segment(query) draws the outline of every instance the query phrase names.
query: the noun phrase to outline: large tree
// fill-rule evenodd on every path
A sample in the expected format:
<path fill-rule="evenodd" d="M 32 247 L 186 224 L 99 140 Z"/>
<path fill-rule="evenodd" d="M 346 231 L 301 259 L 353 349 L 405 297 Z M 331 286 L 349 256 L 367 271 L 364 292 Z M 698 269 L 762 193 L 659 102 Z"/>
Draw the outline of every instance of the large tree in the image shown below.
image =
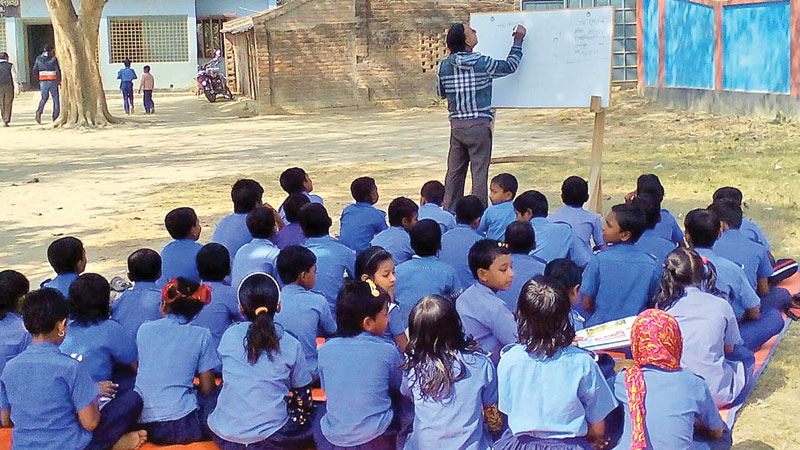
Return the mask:
<path fill-rule="evenodd" d="M 46 0 L 54 29 L 56 52 L 62 72 L 61 95 L 61 112 L 55 123 L 55 127 L 93 127 L 120 122 L 109 113 L 100 75 L 98 56 L 99 29 L 103 8 L 109 0 L 80 0 L 79 12 L 75 10 L 72 0 Z"/>

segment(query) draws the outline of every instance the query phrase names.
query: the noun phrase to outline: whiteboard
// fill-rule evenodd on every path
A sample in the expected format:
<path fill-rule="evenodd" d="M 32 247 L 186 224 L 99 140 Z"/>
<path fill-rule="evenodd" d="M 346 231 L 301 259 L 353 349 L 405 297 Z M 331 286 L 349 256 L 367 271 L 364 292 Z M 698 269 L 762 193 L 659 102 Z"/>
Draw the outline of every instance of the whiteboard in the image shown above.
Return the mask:
<path fill-rule="evenodd" d="M 613 7 L 600 7 L 596 8 L 568 9 L 501 13 L 472 13 L 470 25 L 477 33 L 478 43 L 474 51 L 498 59 L 506 59 L 513 41 L 512 34 L 516 25 L 521 24 L 527 28 L 527 34 L 523 42 L 523 57 L 520 65 L 514 74 L 494 80 L 492 106 L 499 108 L 554 108 L 589 107 L 592 96 L 601 96 L 603 108 L 609 106 L 611 86 L 611 65 L 613 30 Z"/>

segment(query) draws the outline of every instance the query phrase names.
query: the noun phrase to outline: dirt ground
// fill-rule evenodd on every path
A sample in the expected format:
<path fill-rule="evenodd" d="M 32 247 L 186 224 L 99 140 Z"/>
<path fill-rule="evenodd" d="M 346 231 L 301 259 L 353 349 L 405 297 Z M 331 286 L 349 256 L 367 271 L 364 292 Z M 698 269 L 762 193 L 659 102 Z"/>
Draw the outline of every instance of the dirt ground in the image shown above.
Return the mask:
<path fill-rule="evenodd" d="M 96 131 L 52 130 L 34 124 L 32 112 L 38 96 L 28 92 L 16 100 L 13 127 L 0 130 L 0 256 L 3 268 L 13 268 L 27 274 L 34 285 L 51 276 L 46 260 L 46 246 L 58 236 L 73 235 L 84 240 L 89 260 L 88 270 L 110 276 L 125 274 L 125 257 L 141 246 L 159 249 L 169 240 L 162 218 L 174 206 L 193 206 L 205 227 L 200 241 L 207 242 L 218 219 L 231 211 L 229 187 L 239 177 L 257 178 L 266 189 L 265 199 L 275 205 L 284 199 L 276 178 L 284 168 L 297 165 L 305 168 L 314 180 L 315 192 L 324 198 L 331 216 L 337 219 L 349 199 L 349 182 L 357 176 L 370 175 L 378 181 L 383 209 L 394 196 L 405 195 L 417 200 L 422 182 L 444 177 L 449 128 L 442 105 L 393 111 L 376 108 L 327 110 L 322 112 L 253 117 L 246 102 L 212 104 L 188 94 L 156 95 L 157 115 L 136 115 L 123 125 Z M 616 93 L 608 115 L 605 160 L 603 171 L 605 210 L 622 199 L 640 173 L 658 173 L 667 189 L 665 204 L 680 220 L 691 209 L 709 204 L 712 190 L 724 185 L 738 185 L 745 193 L 746 215 L 760 223 L 772 242 L 775 257 L 799 256 L 800 208 L 795 191 L 800 182 L 800 160 L 796 155 L 800 124 L 780 118 L 725 117 L 666 109 L 626 91 Z M 518 162 L 493 164 L 491 173 L 510 172 L 519 177 L 521 190 L 538 189 L 548 195 L 552 210 L 560 206 L 558 193 L 561 180 L 572 174 L 588 177 L 587 161 L 591 145 L 592 115 L 585 110 L 502 110 L 498 114 L 494 145 L 494 158 L 512 158 Z M 792 328 L 737 424 L 734 434 L 737 449 L 800 448 L 800 440 L 793 431 L 800 382 L 794 350 L 800 342 L 800 326 Z M 111 96 L 112 111 L 121 115 L 121 99 Z"/>

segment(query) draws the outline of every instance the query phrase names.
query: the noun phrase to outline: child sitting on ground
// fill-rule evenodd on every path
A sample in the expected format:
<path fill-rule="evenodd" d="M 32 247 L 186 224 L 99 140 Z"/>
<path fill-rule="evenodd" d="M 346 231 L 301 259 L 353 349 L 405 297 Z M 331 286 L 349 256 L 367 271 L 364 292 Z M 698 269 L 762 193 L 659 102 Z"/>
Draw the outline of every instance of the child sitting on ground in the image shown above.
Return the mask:
<path fill-rule="evenodd" d="M 41 287 L 52 288 L 58 290 L 66 298 L 69 294 L 69 287 L 78 277 L 85 270 L 87 262 L 85 250 L 82 243 L 79 239 L 72 237 L 64 237 L 56 240 L 49 245 L 47 252 L 48 261 L 58 276 L 43 283 Z"/>
<path fill-rule="evenodd" d="M 133 287 L 123 292 L 112 304 L 112 318 L 122 326 L 129 337 L 135 342 L 137 332 L 142 323 L 161 318 L 160 308 L 161 304 L 161 291 L 155 282 L 161 277 L 161 258 L 158 253 L 150 249 L 138 249 L 127 258 L 128 279 L 134 283 Z"/>
<path fill-rule="evenodd" d="M 435 220 L 440 226 L 442 235 L 456 226 L 455 217 L 449 212 L 443 209 L 442 205 L 445 193 L 445 188 L 443 184 L 436 180 L 431 180 L 422 185 L 420 196 L 420 204 L 418 212 L 418 220 L 429 219 Z"/>
<path fill-rule="evenodd" d="M 582 270 L 573 262 L 565 258 L 552 260 L 545 268 L 544 275 L 558 281 L 566 288 L 571 307 L 569 315 L 570 323 L 576 331 L 583 329 L 585 320 L 575 308 L 580 301 L 580 287 L 582 280 Z"/>
<path fill-rule="evenodd" d="M 332 335 L 336 332 L 336 324 L 328 304 L 324 296 L 311 290 L 314 286 L 317 272 L 316 257 L 312 251 L 302 246 L 290 246 L 280 251 L 277 261 L 277 269 L 284 287 L 281 292 L 281 308 L 275 317 L 275 321 L 281 325 L 299 341 L 305 357 L 307 368 L 313 378 L 318 379 L 316 337 L 326 337 Z"/>
<path fill-rule="evenodd" d="M 233 202 L 234 212 L 224 217 L 218 221 L 210 242 L 221 244 L 227 248 L 232 260 L 239 248 L 251 241 L 253 237 L 247 228 L 246 221 L 248 213 L 262 205 L 263 188 L 257 181 L 249 179 L 241 179 L 235 182 L 231 190 L 231 198 Z"/>
<path fill-rule="evenodd" d="M 583 208 L 583 205 L 589 200 L 588 183 L 583 178 L 576 176 L 569 176 L 561 185 L 561 196 L 564 206 L 548 216 L 550 221 L 566 223 L 570 226 L 574 235 L 584 247 L 586 253 L 591 254 L 593 249 L 604 244 L 602 233 L 602 220 L 600 216 Z"/>
<path fill-rule="evenodd" d="M 204 245 L 197 255 L 197 264 L 202 283 L 208 286 L 211 292 L 211 300 L 209 304 L 204 306 L 191 322 L 192 325 L 200 326 L 208 329 L 212 336 L 212 346 L 216 349 L 225 331 L 233 324 L 242 321 L 235 289 L 224 281 L 231 274 L 229 253 L 223 245 L 214 243 Z"/>
<path fill-rule="evenodd" d="M 159 286 L 165 285 L 167 281 L 173 278 L 182 277 L 199 282 L 200 277 L 197 271 L 196 256 L 203 244 L 197 242 L 200 236 L 202 228 L 195 211 L 187 206 L 171 210 L 165 217 L 165 226 L 170 235 L 174 240 L 166 245 L 161 251 L 162 267 L 162 275 L 158 282 Z"/>
<path fill-rule="evenodd" d="M 414 252 L 411 247 L 409 233 L 418 220 L 418 206 L 411 200 L 405 197 L 398 197 L 391 201 L 388 210 L 389 228 L 377 234 L 370 243 L 370 246 L 379 246 L 392 254 L 396 266 L 408 260 L 413 256 Z"/>
<path fill-rule="evenodd" d="M 388 307 L 389 322 L 384 336 L 388 341 L 396 344 L 401 352 L 405 351 L 408 341 L 406 334 L 407 324 L 407 316 L 403 316 L 400 308 L 395 300 L 395 289 L 396 279 L 394 262 L 390 253 L 380 247 L 373 246 L 358 255 L 355 262 L 356 278 L 365 281 L 369 280 L 389 294 L 390 300 Z"/>
<path fill-rule="evenodd" d="M 307 197 L 311 203 L 323 204 L 323 199 L 319 196 L 315 194 L 310 194 L 313 190 L 313 183 L 308 174 L 302 168 L 294 167 L 285 170 L 280 176 L 279 181 L 282 188 L 288 195 L 295 194 L 301 194 Z M 282 220 L 286 223 L 285 209 L 283 205 L 279 209 L 279 213 Z"/>
<path fill-rule="evenodd" d="M 548 203 L 546 197 L 539 192 L 534 190 L 525 192 L 514 200 L 513 206 L 516 212 L 516 220 L 530 222 L 535 232 L 536 238 L 536 246 L 531 254 L 547 262 L 560 258 L 569 258 L 583 268 L 588 262 L 592 254 L 587 251 L 584 245 L 573 234 L 569 225 L 562 223 L 554 223 L 547 219 L 548 211 Z"/>
<path fill-rule="evenodd" d="M 276 260 L 280 250 L 270 239 L 275 236 L 276 230 L 274 211 L 266 207 L 258 207 L 248 213 L 246 222 L 249 231 L 253 238 L 250 242 L 242 246 L 234 257 L 231 273 L 231 285 L 233 289 L 237 289 L 242 280 L 249 274 L 260 272 L 266 273 L 274 277 L 277 277 Z"/>
<path fill-rule="evenodd" d="M 516 311 L 516 304 L 523 285 L 528 281 L 544 273 L 545 262 L 537 257 L 529 255 L 536 246 L 534 230 L 529 222 L 513 222 L 506 228 L 504 242 L 511 253 L 512 265 L 514 273 L 514 278 L 510 288 L 506 291 L 498 291 L 497 296 L 503 300 L 511 312 Z"/>
<path fill-rule="evenodd" d="M 267 274 L 258 273 L 247 276 L 239 289 L 239 302 L 246 321 L 232 326 L 224 333 L 219 348 L 224 382 L 215 408 L 208 418 L 208 423 L 213 439 L 221 449 L 238 448 L 273 448 L 302 450 L 308 448 L 310 443 L 311 384 L 312 379 L 306 364 L 300 342 L 274 323 L 274 316 L 281 308 L 278 283 Z M 292 393 L 293 404 L 303 406 L 300 416 L 290 417 L 286 400 Z M 308 439 L 304 442 L 299 438 L 304 430 Z M 300 421 L 306 422 L 301 427 Z"/>
<path fill-rule="evenodd" d="M 645 214 L 640 208 L 632 205 L 621 204 L 613 207 L 606 217 L 603 227 L 604 241 L 609 244 L 608 248 L 594 255 L 585 269 L 580 291 L 583 310 L 589 315 L 584 325 L 588 327 L 627 317 L 634 316 L 643 310 L 646 304 L 657 292 L 661 268 L 654 258 L 646 254 L 634 245 L 646 228 Z"/>
<path fill-rule="evenodd" d="M 654 229 L 655 233 L 661 237 L 679 246 L 683 241 L 683 233 L 674 215 L 666 209 L 661 208 L 665 192 L 664 188 L 657 176 L 653 174 L 643 174 L 637 180 L 637 186 L 635 191 L 630 193 L 626 197 L 626 203 L 629 203 L 636 197 L 643 194 L 649 194 L 656 204 L 660 212 L 660 217 Z"/>
<path fill-rule="evenodd" d="M 479 225 L 484 208 L 479 198 L 472 195 L 460 198 L 455 206 L 457 226 L 442 236 L 442 247 L 439 254 L 440 260 L 448 264 L 455 269 L 462 289 L 466 289 L 476 281 L 469 267 L 468 258 L 469 251 L 473 244 L 482 239 L 481 235 L 476 231 Z"/>
<path fill-rule="evenodd" d="M 5 270 L 0 273 L 0 342 L 4 343 L 0 347 L 0 374 L 1 376 L 6 363 L 27 348 L 31 341 L 31 336 L 24 326 L 22 317 L 17 312 L 22 299 L 29 292 L 30 284 L 26 277 L 20 273 L 12 270 Z"/>
<path fill-rule="evenodd" d="M 659 264 L 663 264 L 668 254 L 677 247 L 674 243 L 660 236 L 655 230 L 656 225 L 660 219 L 660 210 L 659 205 L 656 200 L 651 194 L 644 193 L 637 196 L 631 203 L 631 204 L 640 208 L 644 212 L 646 220 L 646 228 L 638 240 L 635 245 L 644 252 L 654 257 Z"/>
<path fill-rule="evenodd" d="M 514 209 L 513 201 L 517 193 L 518 185 L 517 179 L 513 175 L 506 173 L 502 173 L 492 178 L 490 185 L 490 190 L 489 197 L 492 204 L 486 209 L 484 213 L 477 231 L 487 237 L 485 238 L 501 241 L 508 225 L 516 220 L 516 215 Z"/>
<path fill-rule="evenodd" d="M 143 399 L 144 405 L 140 419 L 150 441 L 158 445 L 183 445 L 209 439 L 206 420 L 215 399 L 215 385 L 214 370 L 219 364 L 216 350 L 212 346 L 213 339 L 208 329 L 188 324 L 201 309 L 211 301 L 211 293 L 208 287 L 186 278 L 173 278 L 163 287 L 162 306 L 163 318 L 142 324 L 137 335 L 137 346 L 139 354 L 139 367 L 136 379 L 136 390 Z M 193 382 L 196 375 L 200 381 L 197 393 Z"/>
<path fill-rule="evenodd" d="M 524 449 L 561 450 L 601 449 L 607 446 L 608 440 L 605 436 L 605 418 L 618 405 L 599 367 L 590 354 L 571 345 L 576 334 L 569 322 L 570 303 L 558 281 L 545 277 L 537 277 L 524 285 L 518 302 L 519 339 L 517 343 L 504 349 L 498 368 L 499 410 L 508 416 L 508 429 L 495 445 L 498 450 Z"/>
<path fill-rule="evenodd" d="M 496 366 L 500 358 L 500 351 L 504 346 L 517 341 L 517 327 L 515 318 L 504 302 L 495 294 L 501 290 L 508 290 L 511 286 L 514 274 L 509 250 L 499 242 L 494 240 L 485 239 L 474 243 L 468 254 L 469 265 L 473 276 L 476 281 L 460 295 L 456 302 L 456 307 L 464 326 L 464 332 L 478 342 L 483 352 L 487 354 Z"/>
<path fill-rule="evenodd" d="M 434 295 L 423 298 L 412 310 L 409 319 L 409 329 L 410 343 L 408 347 L 401 392 L 414 401 L 414 426 L 404 448 L 412 450 L 429 448 L 430 443 L 435 442 L 439 448 L 456 449 L 492 449 L 493 442 L 488 431 L 496 433 L 500 431 L 502 423 L 497 412 L 497 380 L 496 371 L 490 359 L 476 351 L 478 344 L 464 335 L 461 321 L 452 301 Z"/>
<path fill-rule="evenodd" d="M 272 239 L 273 243 L 280 249 L 293 245 L 301 245 L 305 242 L 306 237 L 303 233 L 302 228 L 299 222 L 299 213 L 301 208 L 311 202 L 304 194 L 290 194 L 283 204 L 284 212 L 286 216 L 287 225 L 279 230 Z"/>
<path fill-rule="evenodd" d="M 771 250 L 771 246 L 769 241 L 759 226 L 750 219 L 743 217 L 741 225 L 739 229 L 742 234 L 749 239 L 763 246 L 769 254 Z M 713 202 L 726 199 L 732 201 L 737 204 L 743 209 L 743 196 L 741 191 L 737 188 L 728 186 L 716 190 L 713 195 Z"/>
<path fill-rule="evenodd" d="M 359 253 L 369 247 L 371 240 L 379 233 L 387 228 L 386 221 L 386 214 L 373 206 L 379 201 L 378 189 L 374 179 L 369 177 L 361 177 L 354 180 L 351 184 L 350 189 L 352 196 L 356 203 L 346 206 L 341 214 L 339 240 L 357 253 Z"/>

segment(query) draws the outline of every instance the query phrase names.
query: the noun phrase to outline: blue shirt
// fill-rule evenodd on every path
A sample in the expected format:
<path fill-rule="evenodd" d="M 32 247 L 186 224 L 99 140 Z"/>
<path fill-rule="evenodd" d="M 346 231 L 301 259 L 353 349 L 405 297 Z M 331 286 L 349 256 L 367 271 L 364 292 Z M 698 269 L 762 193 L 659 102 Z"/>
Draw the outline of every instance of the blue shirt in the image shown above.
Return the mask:
<path fill-rule="evenodd" d="M 2 375 L 4 367 L 8 361 L 25 350 L 32 340 L 30 333 L 28 333 L 24 326 L 22 317 L 14 313 L 8 312 L 0 321 L 0 375 Z"/>
<path fill-rule="evenodd" d="M 185 277 L 200 282 L 200 277 L 197 269 L 196 260 L 196 256 L 203 245 L 191 239 L 179 239 L 171 242 L 164 247 L 161 252 L 162 264 L 162 275 L 158 282 L 158 286 L 164 286 L 171 278 Z"/>
<path fill-rule="evenodd" d="M 440 295 L 454 300 L 461 291 L 461 286 L 455 271 L 451 266 L 441 261 L 435 256 L 422 257 L 415 256 L 411 259 L 397 266 L 395 270 L 396 281 L 395 290 L 395 299 L 399 306 L 403 317 L 407 320 L 412 308 L 424 297 L 430 295 Z"/>
<path fill-rule="evenodd" d="M 562 222 L 567 224 L 571 227 L 574 237 L 578 239 L 584 248 L 585 252 L 591 254 L 594 246 L 602 245 L 604 242 L 602 231 L 602 220 L 600 216 L 581 207 L 576 207 L 565 205 L 549 216 L 549 220 L 553 222 Z"/>
<path fill-rule="evenodd" d="M 715 266 L 717 274 L 716 289 L 729 301 L 736 316 L 737 320 L 742 318 L 746 309 L 755 308 L 759 308 L 761 304 L 761 300 L 751 286 L 742 268 L 729 260 L 716 255 L 711 248 L 705 248 L 695 247 L 694 250 L 702 257 L 704 257 Z"/>
<path fill-rule="evenodd" d="M 440 226 L 441 231 L 443 236 L 448 231 L 456 227 L 456 223 L 455 218 L 452 214 L 445 210 L 440 205 L 428 202 L 418 208 L 418 220 L 431 219 L 437 222 Z"/>
<path fill-rule="evenodd" d="M 145 282 L 141 281 L 135 283 L 133 288 L 126 290 L 112 304 L 112 318 L 122 326 L 129 337 L 135 342 L 137 332 L 140 326 L 147 321 L 157 320 L 161 318 L 160 308 L 162 301 L 162 294 L 155 282 Z"/>
<path fill-rule="evenodd" d="M 414 403 L 414 419 L 413 430 L 406 440 L 405 450 L 431 449 L 490 450 L 493 443 L 484 426 L 483 407 L 497 405 L 498 398 L 496 370 L 491 361 L 483 355 L 476 353 L 458 352 L 454 366 L 454 374 L 461 377 L 451 385 L 450 395 L 438 402 L 430 398 L 422 399 L 420 387 L 413 371 L 409 370 L 404 373 L 401 392 L 412 399 Z"/>
<path fill-rule="evenodd" d="M 231 286 L 237 291 L 242 281 L 250 274 L 262 272 L 270 275 L 274 277 L 276 281 L 280 280 L 277 271 L 277 267 L 276 263 L 280 250 L 273 242 L 268 239 L 260 238 L 254 238 L 251 242 L 241 247 L 234 257 L 231 275 Z"/>
<path fill-rule="evenodd" d="M 74 321 L 70 321 L 65 339 L 60 346 L 60 350 L 65 354 L 81 362 L 95 382 L 110 381 L 114 364 L 129 365 L 137 360 L 137 350 L 135 342 L 131 339 L 120 324 L 113 320 L 105 320 L 94 324 L 79 324 Z"/>
<path fill-rule="evenodd" d="M 375 236 L 382 231 L 387 229 L 386 218 L 386 213 L 376 208 L 371 203 L 360 202 L 346 206 L 342 212 L 339 241 L 358 253 L 364 251 L 369 247 L 370 243 Z"/>
<path fill-rule="evenodd" d="M 395 344 L 396 342 L 395 337 L 404 333 L 408 327 L 408 315 L 403 313 L 402 310 L 396 301 L 391 301 L 388 306 L 388 310 L 389 322 L 386 331 L 383 336 L 388 342 Z"/>
<path fill-rule="evenodd" d="M 320 422 L 322 434 L 332 444 L 345 447 L 363 444 L 383 434 L 391 424 L 393 418 L 392 403 L 389 392 L 398 390 L 402 376 L 400 369 L 403 359 L 396 346 L 366 332 L 353 337 L 329 339 L 319 350 L 319 369 L 322 387 L 327 396 L 327 410 Z"/>
<path fill-rule="evenodd" d="M 455 228 L 447 232 L 442 238 L 442 243 L 439 255 L 440 260 L 448 264 L 456 270 L 456 274 L 459 279 L 461 287 L 465 288 L 471 285 L 475 280 L 468 263 L 468 254 L 470 249 L 474 243 L 482 239 L 481 235 L 476 232 L 473 228 L 465 224 L 458 224 Z"/>
<path fill-rule="evenodd" d="M 290 390 L 308 385 L 312 380 L 306 366 L 300 343 L 294 338 L 277 327 L 279 338 L 279 351 L 272 352 L 271 358 L 264 353 L 254 365 L 249 362 L 244 343 L 251 322 L 244 322 L 232 326 L 226 331 L 220 343 L 219 353 L 222 363 L 224 381 L 214 410 L 208 417 L 209 428 L 218 436 L 227 441 L 242 444 L 251 444 L 265 440 L 284 426 L 289 420 L 285 399 L 289 394 Z"/>
<path fill-rule="evenodd" d="M 299 223 L 290 223 L 276 233 L 272 240 L 275 245 L 280 249 L 282 249 L 292 245 L 301 245 L 305 242 L 306 238 Z"/>
<path fill-rule="evenodd" d="M 77 413 L 90 405 L 99 393 L 98 385 L 93 381 L 84 367 L 79 362 L 60 352 L 55 343 L 35 343 L 7 364 L 0 379 L 0 409 L 10 409 L 10 418 L 14 425 L 12 430 L 13 448 L 17 450 L 51 450 L 84 449 L 89 443 L 93 435 L 80 424 Z"/>
<path fill-rule="evenodd" d="M 222 218 L 217 224 L 211 239 L 211 243 L 218 243 L 226 247 L 229 253 L 232 262 L 238 250 L 244 245 L 250 242 L 253 238 L 249 231 L 246 224 L 246 220 L 248 213 L 233 213 Z"/>
<path fill-rule="evenodd" d="M 305 246 L 314 253 L 317 258 L 317 275 L 314 290 L 324 295 L 332 311 L 335 311 L 336 300 L 344 282 L 344 276 L 353 277 L 354 273 L 355 255 L 352 250 L 327 234 L 326 236 L 306 238 Z"/>
<path fill-rule="evenodd" d="M 134 389 L 143 399 L 143 408 L 140 419 L 141 424 L 181 419 L 199 407 L 193 383 L 195 375 L 212 370 L 219 364 L 216 350 L 212 346 L 211 333 L 205 328 L 187 324 L 185 318 L 174 315 L 143 324 L 140 328 L 137 337 L 137 346 L 139 354 L 139 365 Z"/>
<path fill-rule="evenodd" d="M 398 227 L 392 226 L 376 235 L 372 240 L 370 246 L 380 246 L 390 253 L 396 266 L 410 259 L 414 255 L 414 251 L 411 246 L 410 241 L 410 237 L 407 231 L 402 227 Z"/>
<path fill-rule="evenodd" d="M 470 287 L 463 292 L 456 302 L 456 308 L 461 318 L 464 332 L 480 344 L 481 348 L 496 365 L 500 358 L 500 351 L 504 346 L 517 341 L 517 324 L 513 315 L 502 300 L 489 288 L 475 281 Z"/>
<path fill-rule="evenodd" d="M 663 264 L 670 253 L 676 249 L 676 245 L 672 242 L 659 236 L 654 230 L 649 229 L 644 231 L 644 232 L 635 244 L 639 249 L 652 256 L 658 263 Z"/>
<path fill-rule="evenodd" d="M 675 217 L 666 209 L 661 209 L 660 220 L 656 225 L 654 230 L 659 236 L 676 244 L 680 244 L 684 239 L 684 234 Z"/>
<path fill-rule="evenodd" d="M 137 79 L 137 75 L 133 69 L 128 67 L 126 67 L 119 70 L 118 73 L 117 79 L 121 80 L 121 84 L 124 83 L 132 83 L 133 80 Z"/>
<path fill-rule="evenodd" d="M 511 254 L 512 261 L 513 277 L 511 288 L 506 291 L 498 291 L 496 294 L 506 305 L 510 311 L 515 313 L 520 293 L 524 284 L 535 277 L 543 274 L 545 269 L 546 265 L 543 261 L 535 257 L 525 254 Z"/>
<path fill-rule="evenodd" d="M 742 223 L 740 227 L 740 231 L 749 239 L 755 242 L 760 244 L 768 251 L 772 248 L 767 238 L 761 229 L 756 223 L 751 220 L 747 218 L 743 218 Z"/>
<path fill-rule="evenodd" d="M 275 316 L 275 322 L 281 324 L 283 328 L 300 342 L 308 369 L 313 375 L 317 375 L 317 352 L 316 337 L 321 336 L 329 336 L 336 332 L 337 327 L 327 301 L 324 296 L 304 288 L 296 284 L 288 284 L 282 289 L 280 297 L 281 301 L 281 310 Z"/>
<path fill-rule="evenodd" d="M 492 239 L 500 241 L 505 241 L 505 233 L 507 226 L 516 220 L 516 213 L 513 206 L 513 201 L 507 201 L 489 206 L 484 212 L 479 224 L 478 232 L 484 234 L 488 239 Z"/>
<path fill-rule="evenodd" d="M 306 196 L 309 199 L 310 203 L 324 204 L 323 199 L 318 195 L 303 191 L 302 194 Z M 289 224 L 288 219 L 287 221 L 283 206 L 282 204 L 279 208 L 279 214 L 285 224 Z"/>
<path fill-rule="evenodd" d="M 222 282 L 216 281 L 208 282 L 204 281 L 211 289 L 211 302 L 203 307 L 190 323 L 207 329 L 211 332 L 212 338 L 212 347 L 216 350 L 223 335 L 230 325 L 243 320 L 239 307 L 237 292 L 233 287 Z"/>
<path fill-rule="evenodd" d="M 579 241 L 575 239 L 569 225 L 562 223 L 554 223 L 543 217 L 537 217 L 530 220 L 535 233 L 535 240 L 536 246 L 530 255 L 538 257 L 548 263 L 554 259 L 565 258 L 569 258 L 579 266 L 583 267 L 587 264 L 591 255 Z"/>
<path fill-rule="evenodd" d="M 527 352 L 524 345 L 516 344 L 504 350 L 498 368 L 499 410 L 507 415 L 509 428 L 515 435 L 522 433 L 540 438 L 567 438 L 585 436 L 588 431 L 588 424 L 602 421 L 618 405 L 599 367 L 589 354 L 571 345 L 557 351 L 552 357 L 538 356 Z"/>
<path fill-rule="evenodd" d="M 693 440 L 695 423 L 699 422 L 709 429 L 723 428 L 723 423 L 706 384 L 702 378 L 686 370 L 669 371 L 646 365 L 642 370 L 646 387 L 644 406 L 645 410 L 645 431 L 648 443 L 647 450 L 660 449 L 695 449 Z M 625 374 L 624 370 L 615 376 L 613 383 L 615 395 L 621 405 L 625 415 L 623 435 L 615 448 L 621 450 L 629 450 L 632 434 L 629 403 L 625 381 Z"/>
<path fill-rule="evenodd" d="M 62 293 L 65 298 L 69 299 L 69 288 L 74 281 L 78 279 L 78 273 L 71 272 L 67 273 L 58 274 L 56 277 L 42 285 L 43 288 L 50 288 L 55 289 Z"/>
<path fill-rule="evenodd" d="M 762 246 L 746 238 L 739 230 L 733 229 L 728 229 L 723 232 L 721 237 L 714 244 L 713 249 L 716 254 L 729 260 L 737 264 L 742 267 L 752 288 L 757 290 L 757 279 L 770 277 L 773 271 L 766 249 Z"/>
<path fill-rule="evenodd" d="M 619 243 L 608 247 L 607 249 L 595 254 L 583 272 L 580 294 L 594 299 L 595 312 L 586 320 L 585 328 L 615 320 L 637 315 L 642 311 L 646 303 L 658 291 L 661 269 L 653 257 L 649 256 L 634 245 Z"/>

